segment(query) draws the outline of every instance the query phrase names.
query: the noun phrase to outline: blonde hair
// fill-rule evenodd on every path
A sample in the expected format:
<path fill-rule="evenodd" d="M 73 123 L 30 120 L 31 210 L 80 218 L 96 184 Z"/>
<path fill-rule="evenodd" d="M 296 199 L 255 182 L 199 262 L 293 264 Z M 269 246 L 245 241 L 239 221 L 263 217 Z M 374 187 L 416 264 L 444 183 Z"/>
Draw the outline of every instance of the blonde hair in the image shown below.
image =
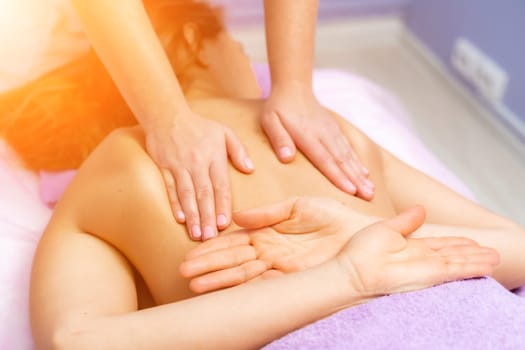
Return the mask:
<path fill-rule="evenodd" d="M 77 168 L 106 135 L 116 128 L 135 125 L 137 122 L 103 65 L 94 52 L 92 51 L 68 64 L 53 71 L 26 85 L 8 92 L 0 96 L 0 134 L 20 156 L 26 167 L 32 170 L 56 171 Z M 169 57 L 173 53 L 174 45 L 180 38 L 180 33 L 184 24 L 191 22 L 198 26 L 203 39 L 212 38 L 223 29 L 222 17 L 220 11 L 204 3 L 185 0 L 147 0 L 143 2 Z"/>

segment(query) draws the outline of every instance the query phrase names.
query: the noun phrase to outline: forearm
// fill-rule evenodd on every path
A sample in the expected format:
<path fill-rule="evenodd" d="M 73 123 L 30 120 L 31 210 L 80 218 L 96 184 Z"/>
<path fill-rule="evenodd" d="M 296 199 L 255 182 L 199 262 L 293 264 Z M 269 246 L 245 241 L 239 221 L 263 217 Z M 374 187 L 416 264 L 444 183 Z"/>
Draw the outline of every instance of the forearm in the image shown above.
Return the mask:
<path fill-rule="evenodd" d="M 161 121 L 170 121 L 183 110 L 188 108 L 177 80 L 167 57 L 147 15 L 141 0 L 114 0 L 110 1 L 100 0 L 72 0 L 83 23 L 90 42 L 108 70 L 123 96 L 139 121 L 144 126 Z"/>
<path fill-rule="evenodd" d="M 311 89 L 312 83 L 312 73 L 314 57 L 315 32 L 318 6 L 318 0 L 264 0 L 265 10 L 266 34 L 268 57 L 272 80 L 272 89 L 278 88 L 301 87 Z"/>
<path fill-rule="evenodd" d="M 517 226 L 511 226 L 499 228 L 483 228 L 485 229 L 431 224 L 425 224 L 413 234 L 410 236 L 415 238 L 438 237 L 445 237 L 449 236 L 458 237 L 464 237 L 476 241 L 479 245 L 493 248 L 498 251 L 500 258 L 500 265 L 495 269 L 494 278 L 510 290 L 525 284 L 525 256 L 523 253 L 525 250 L 525 230 Z"/>
<path fill-rule="evenodd" d="M 352 287 L 350 281 L 352 277 L 345 274 L 336 262 L 332 261 L 313 269 L 270 280 L 260 281 L 174 303 L 123 315 L 104 317 L 77 327 L 68 329 L 61 337 L 61 348 L 88 349 L 122 348 L 131 349 L 204 349 L 208 348 L 241 349 L 259 348 L 265 344 L 291 331 L 328 315 L 338 310 L 364 301 Z"/>

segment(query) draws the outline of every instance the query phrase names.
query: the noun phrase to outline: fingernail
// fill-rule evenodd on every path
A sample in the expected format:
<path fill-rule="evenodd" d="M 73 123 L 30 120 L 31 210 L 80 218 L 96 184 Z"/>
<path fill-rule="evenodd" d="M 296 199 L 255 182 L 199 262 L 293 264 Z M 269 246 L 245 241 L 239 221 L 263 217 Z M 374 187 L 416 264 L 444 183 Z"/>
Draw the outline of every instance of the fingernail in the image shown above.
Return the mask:
<path fill-rule="evenodd" d="M 214 234 L 212 227 L 208 226 L 207 225 L 204 229 L 203 240 L 207 240 L 211 238 L 213 238 Z"/>
<path fill-rule="evenodd" d="M 347 180 L 345 180 L 343 184 L 343 186 L 346 192 L 348 192 L 352 194 L 355 194 L 356 190 L 357 190 L 355 186 L 351 181 Z"/>
<path fill-rule="evenodd" d="M 185 220 L 185 216 L 184 213 L 180 210 L 176 212 L 176 216 L 178 221 L 183 222 Z"/>
<path fill-rule="evenodd" d="M 374 191 L 370 188 L 367 186 L 366 186 L 360 190 L 362 191 L 364 195 L 369 196 L 373 195 L 374 193 Z"/>
<path fill-rule="evenodd" d="M 227 219 L 225 215 L 224 214 L 220 214 L 217 218 L 217 224 L 219 227 L 223 227 L 227 225 Z"/>
<path fill-rule="evenodd" d="M 368 188 L 369 186 L 369 189 L 373 191 L 375 188 L 374 184 L 369 180 L 367 179 L 365 179 L 365 183 Z"/>
<path fill-rule="evenodd" d="M 288 159 L 292 156 L 292 152 L 290 148 L 288 147 L 282 147 L 279 151 L 279 157 L 282 159 Z"/>
<path fill-rule="evenodd" d="M 368 176 L 370 173 L 368 169 L 369 168 L 367 168 L 363 166 L 362 165 L 362 169 L 365 175 Z"/>
<path fill-rule="evenodd" d="M 361 190 L 363 193 L 364 194 L 368 196 L 372 196 L 374 193 L 374 189 L 373 185 L 371 186 L 365 183 L 365 184 Z"/>
<path fill-rule="evenodd" d="M 201 237 L 201 230 L 199 226 L 200 225 L 193 225 L 191 229 L 191 232 L 192 238 L 196 239 L 200 239 Z"/>
<path fill-rule="evenodd" d="M 244 162 L 245 163 L 245 167 L 249 170 L 253 170 L 254 169 L 254 165 L 251 159 L 250 158 L 246 158 Z"/>

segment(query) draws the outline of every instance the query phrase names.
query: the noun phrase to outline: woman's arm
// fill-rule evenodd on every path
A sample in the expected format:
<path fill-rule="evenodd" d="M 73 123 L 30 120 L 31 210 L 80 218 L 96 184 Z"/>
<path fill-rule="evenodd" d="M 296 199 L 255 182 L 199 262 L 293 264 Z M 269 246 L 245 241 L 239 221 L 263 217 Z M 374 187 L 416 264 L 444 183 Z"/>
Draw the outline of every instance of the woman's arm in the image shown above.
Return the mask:
<path fill-rule="evenodd" d="M 60 232 L 48 232 L 38 249 L 34 263 L 31 285 L 31 318 L 34 341 L 37 349 L 174 349 L 255 349 L 295 329 L 326 316 L 338 310 L 366 300 L 351 284 L 352 276 L 335 261 L 307 272 L 291 275 L 283 279 L 265 281 L 148 309 L 137 311 L 135 287 L 132 268 L 126 258 L 115 248 L 91 235 L 76 231 Z M 156 271 L 166 276 L 165 271 Z"/>
<path fill-rule="evenodd" d="M 140 141 L 118 130 L 110 136 L 86 161 L 56 207 L 52 218 L 40 243 L 34 260 L 31 284 L 31 314 L 33 335 L 38 348 L 94 349 L 115 348 L 135 349 L 210 348 L 256 348 L 285 333 L 329 314 L 339 308 L 361 301 L 360 295 L 351 288 L 351 273 L 342 273 L 335 262 L 319 269 L 287 279 L 234 289 L 199 298 L 178 302 L 192 295 L 186 292 L 187 281 L 178 276 L 178 267 L 186 251 L 197 243 L 189 241 L 169 213 L 169 206 L 158 170 L 144 152 Z M 135 271 L 142 277 L 156 304 L 166 305 L 137 312 L 137 293 L 143 293 L 136 282 Z M 309 305 L 307 309 L 300 307 L 299 300 Z M 284 311 L 290 315 L 286 318 L 279 317 Z M 317 280 L 326 282 L 318 285 Z"/>
<path fill-rule="evenodd" d="M 403 237 L 414 231 L 425 220 L 422 208 L 414 208 L 394 218 L 370 226 L 355 235 L 334 258 L 314 268 L 275 279 L 261 281 L 177 302 L 137 311 L 133 273 L 127 259 L 119 252 L 120 247 L 115 247 L 91 235 L 69 228 L 52 226 L 47 230 L 36 255 L 32 276 L 31 305 L 33 331 L 37 348 L 76 349 L 111 349 L 115 348 L 138 349 L 201 349 L 209 348 L 246 349 L 257 348 L 297 328 L 326 316 L 336 311 L 384 294 L 419 289 L 451 280 L 490 274 L 498 259 L 494 251 L 450 239 L 442 239 L 437 241 L 407 240 Z"/>
<path fill-rule="evenodd" d="M 426 224 L 415 233 L 414 237 L 433 237 L 460 236 L 474 240 L 480 244 L 497 250 L 501 258 L 501 262 L 495 271 L 494 278 L 509 289 L 515 288 L 525 284 L 525 255 L 521 252 L 525 251 L 525 228 L 508 219 L 496 214 L 485 208 L 460 195 L 441 183 L 403 162 L 386 150 L 377 145 L 364 134 L 356 128 L 350 128 L 348 123 L 341 123 L 347 135 L 353 134 L 352 138 L 363 142 L 368 149 L 378 150 L 382 165 L 381 170 L 384 184 L 395 209 L 398 213 L 415 205 L 421 205 L 425 207 L 427 213 Z"/>
<path fill-rule="evenodd" d="M 206 349 L 210 348 L 227 349 L 252 349 L 259 348 L 293 330 L 324 317 L 338 310 L 362 302 L 365 298 L 360 296 L 359 292 L 349 287 L 350 277 L 342 274 L 339 266 L 334 263 L 318 267 L 309 271 L 287 276 L 283 279 L 263 281 L 186 300 L 139 311 L 105 316 L 70 324 L 57 331 L 57 343 L 59 349 L 111 349 L 115 348 L 138 349 Z"/>
<path fill-rule="evenodd" d="M 415 233 L 413 237 L 431 237 L 460 236 L 472 239 L 482 245 L 494 248 L 499 252 L 502 261 L 494 273 L 494 277 L 508 289 L 512 289 L 524 285 L 525 281 L 525 229 L 512 221 L 496 214 L 463 197 L 452 190 L 426 175 L 404 163 L 383 149 L 383 165 L 386 185 L 396 208 L 398 212 L 416 204 L 423 205 L 427 210 L 427 223 Z"/>

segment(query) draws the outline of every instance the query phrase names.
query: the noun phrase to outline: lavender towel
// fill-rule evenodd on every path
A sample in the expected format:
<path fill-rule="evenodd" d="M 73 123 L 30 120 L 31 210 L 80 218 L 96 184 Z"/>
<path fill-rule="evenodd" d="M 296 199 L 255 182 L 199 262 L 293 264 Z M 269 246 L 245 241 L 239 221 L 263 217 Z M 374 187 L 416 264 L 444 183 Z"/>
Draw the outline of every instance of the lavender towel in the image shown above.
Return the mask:
<path fill-rule="evenodd" d="M 519 296 L 523 291 L 513 294 L 492 279 L 482 278 L 450 283 L 419 291 L 382 297 L 365 304 L 344 310 L 292 333 L 266 346 L 263 350 L 308 349 L 430 349 L 434 350 L 445 349 L 477 350 L 490 349 L 525 349 L 525 298 Z"/>

